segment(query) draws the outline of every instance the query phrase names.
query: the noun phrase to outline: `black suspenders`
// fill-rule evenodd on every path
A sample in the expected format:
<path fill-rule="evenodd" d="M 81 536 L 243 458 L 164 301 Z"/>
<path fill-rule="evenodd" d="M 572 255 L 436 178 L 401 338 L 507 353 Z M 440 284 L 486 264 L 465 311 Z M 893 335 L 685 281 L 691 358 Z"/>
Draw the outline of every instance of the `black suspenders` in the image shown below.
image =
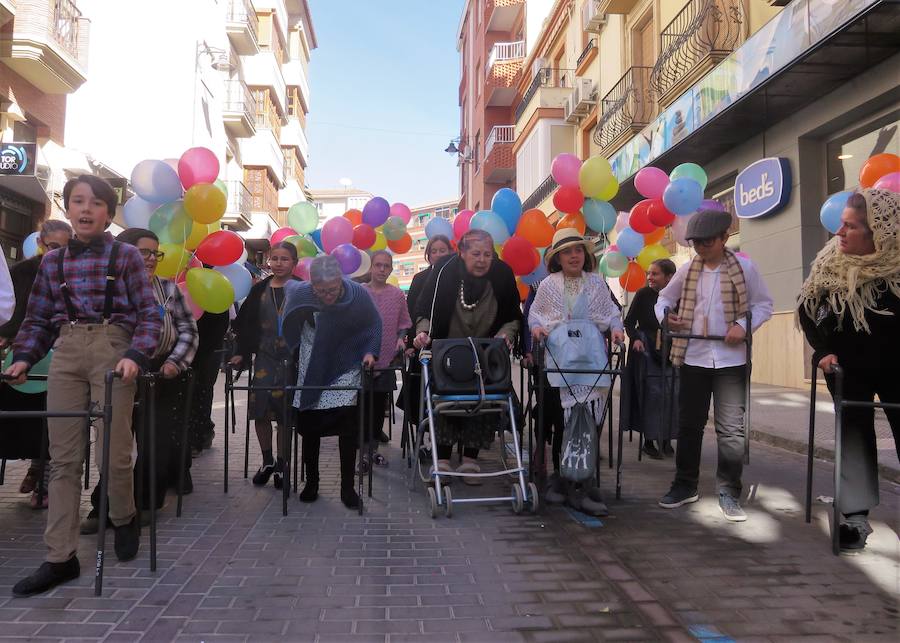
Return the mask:
<path fill-rule="evenodd" d="M 111 317 L 114 292 L 114 284 L 116 277 L 116 263 L 120 242 L 114 241 L 112 247 L 106 277 L 103 315 L 102 322 L 107 325 Z M 77 312 L 71 298 L 70 289 L 64 276 L 64 261 L 67 250 L 65 248 L 59 253 L 57 265 L 58 279 L 69 319 L 70 324 L 78 323 Z"/>

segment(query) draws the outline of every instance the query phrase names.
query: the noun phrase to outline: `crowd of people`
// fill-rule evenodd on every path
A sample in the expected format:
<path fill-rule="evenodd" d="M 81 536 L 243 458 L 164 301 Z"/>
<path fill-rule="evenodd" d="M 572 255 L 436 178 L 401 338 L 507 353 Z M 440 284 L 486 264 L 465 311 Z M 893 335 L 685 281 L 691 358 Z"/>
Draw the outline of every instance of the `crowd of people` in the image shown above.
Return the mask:
<path fill-rule="evenodd" d="M 323 254 L 312 261 L 307 282 L 294 277 L 298 253 L 293 243 L 277 243 L 268 254 L 269 273 L 232 312 L 194 316 L 176 283 L 154 275 L 163 254 L 153 231 L 131 228 L 114 238 L 109 234 L 118 196 L 103 179 L 83 175 L 66 183 L 63 198 L 68 222 L 48 220 L 39 231 L 40 255 L 0 271 L 0 348 L 12 351 L 5 383 L 23 385 L 29 372 L 52 351 L 45 394 L 24 393 L 0 384 L 1 410 L 81 411 L 104 396 L 105 373 L 115 370 L 110 433 L 97 426 L 95 447 L 110 443 L 108 516 L 98 516 L 99 484 L 92 495 L 93 509 L 83 521 L 79 515 L 86 438 L 82 418 L 47 418 L 48 453 L 39 452 L 44 421 L 28 419 L 5 421 L 3 456 L 32 459 L 20 491 L 32 494 L 32 507 L 47 509 L 46 562 L 12 588 L 16 597 L 37 594 L 79 576 L 78 535 L 96 532 L 100 518 L 112 525 L 117 559 L 127 561 L 137 556 L 142 511 L 150 508 L 150 488 L 136 494 L 135 477 L 148 473 L 141 443 L 133 462 L 134 428 L 148 421 L 138 393 L 141 372 L 153 374 L 158 414 L 145 439 L 156 441 L 156 508 L 192 459 L 183 460 L 180 427 L 188 420 L 192 456 L 212 444 L 212 391 L 223 363 L 249 373 L 253 383 L 248 412 L 254 422 L 262 461 L 252 484 L 283 486 L 289 456 L 281 448 L 286 431 L 295 429 L 302 437 L 306 480 L 298 499 L 308 503 L 319 499 L 322 438 L 336 435 L 340 466 L 340 501 L 350 509 L 360 506 L 354 485 L 358 448 L 357 418 L 363 405 L 366 441 L 385 442 L 384 416 L 396 393 L 396 367 L 438 338 L 500 337 L 527 369 L 544 358 L 564 369 L 572 338 L 591 346 L 576 359 L 604 367 L 612 350 L 630 340 L 622 393 L 623 423 L 643 434 L 645 454 L 654 459 L 675 455 L 675 480 L 658 504 L 670 510 L 698 500 L 701 444 L 711 400 L 718 448 L 717 489 L 720 510 L 729 522 L 747 520 L 741 505 L 748 334 L 768 321 L 774 304 L 755 264 L 727 247 L 730 214 L 703 210 L 692 218 L 686 231 L 696 256 L 677 269 L 670 260 L 655 261 L 623 320 L 622 307 L 597 271 L 594 243 L 571 227 L 557 230 L 544 257 L 549 275 L 531 287 L 523 308 L 513 271 L 498 258 L 490 234 L 473 228 L 454 243 L 443 235 L 430 238 L 424 252 L 429 267 L 414 277 L 408 296 L 387 281 L 393 269 L 390 252 L 372 252 L 370 273 L 360 281 L 346 278 L 336 258 Z M 800 294 L 800 324 L 832 389 L 838 364 L 849 374 L 844 394 L 850 399 L 900 401 L 900 388 L 888 370 L 898 357 L 894 335 L 900 328 L 900 205 L 897 194 L 868 188 L 850 198 L 838 235 L 819 253 Z M 535 372 L 545 383 L 543 433 L 551 447 L 552 468 L 543 499 L 595 515 L 608 514 L 596 480 L 570 480 L 566 428 L 575 416 L 588 411 L 596 429 L 606 416 L 610 378 Z M 845 418 L 841 545 L 846 550 L 862 549 L 871 530 L 866 516 L 879 499 L 872 409 L 853 409 Z M 479 473 L 481 451 L 490 448 L 499 429 L 495 415 L 438 416 L 435 429 L 438 470 L 451 472 L 453 445 L 461 445 L 457 473 Z M 410 358 L 406 378 L 414 423 L 419 416 L 418 361 Z M 675 367 L 669 409 L 661 405 L 664 368 Z M 386 457 L 374 448 L 362 467 L 386 465 Z M 887 411 L 896 442 L 900 425 L 897 411 Z"/>

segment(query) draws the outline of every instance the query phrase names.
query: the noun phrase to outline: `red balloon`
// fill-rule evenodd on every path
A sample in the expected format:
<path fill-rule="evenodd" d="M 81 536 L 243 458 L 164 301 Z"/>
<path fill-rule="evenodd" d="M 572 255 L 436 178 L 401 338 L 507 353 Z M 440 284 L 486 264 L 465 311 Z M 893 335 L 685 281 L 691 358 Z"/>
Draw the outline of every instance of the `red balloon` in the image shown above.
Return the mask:
<path fill-rule="evenodd" d="M 374 228 L 367 224 L 361 223 L 353 227 L 352 245 L 361 250 L 369 249 L 376 242 L 376 234 Z"/>
<path fill-rule="evenodd" d="M 412 246 L 412 239 L 408 232 L 404 236 L 399 239 L 386 242 L 388 247 L 393 252 L 397 254 L 402 254 L 408 252 Z"/>
<path fill-rule="evenodd" d="M 362 212 L 357 209 L 350 209 L 343 214 L 343 217 L 351 221 L 354 226 L 358 225 L 362 223 Z"/>
<path fill-rule="evenodd" d="M 526 239 L 517 235 L 513 235 L 502 245 L 501 258 L 512 269 L 514 274 L 518 276 L 528 275 L 536 269 L 540 261 L 540 255 L 531 243 Z"/>
<path fill-rule="evenodd" d="M 244 250 L 244 243 L 240 236 L 232 231 L 217 231 L 207 236 L 196 249 L 196 257 L 205 264 L 215 266 L 226 266 L 238 261 Z"/>
<path fill-rule="evenodd" d="M 579 212 L 584 202 L 584 196 L 579 188 L 570 186 L 562 186 L 556 192 L 553 197 L 553 203 L 555 208 L 560 211 L 566 213 L 574 213 Z"/>
<path fill-rule="evenodd" d="M 635 231 L 642 234 L 646 234 L 652 232 L 657 226 L 649 221 L 649 208 L 651 203 L 651 199 L 646 199 L 636 204 L 632 209 L 629 216 L 629 226 Z"/>
<path fill-rule="evenodd" d="M 619 278 L 621 287 L 628 292 L 635 292 L 643 288 L 646 282 L 646 276 L 645 272 L 637 262 L 631 261 L 628 265 L 626 271 Z"/>
<path fill-rule="evenodd" d="M 665 206 L 661 198 L 652 199 L 647 209 L 649 222 L 658 227 L 664 227 L 672 223 L 675 219 L 676 215 L 670 212 Z"/>

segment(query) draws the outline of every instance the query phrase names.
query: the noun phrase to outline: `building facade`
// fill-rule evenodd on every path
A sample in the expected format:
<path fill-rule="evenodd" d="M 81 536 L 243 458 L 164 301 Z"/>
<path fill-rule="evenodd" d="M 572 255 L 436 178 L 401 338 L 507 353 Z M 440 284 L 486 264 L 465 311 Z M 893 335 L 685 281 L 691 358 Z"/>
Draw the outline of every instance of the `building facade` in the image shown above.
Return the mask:
<path fill-rule="evenodd" d="M 407 226 L 407 233 L 412 237 L 412 247 L 408 252 L 394 255 L 393 266 L 393 274 L 397 277 L 400 287 L 404 292 L 408 290 L 414 275 L 428 267 L 424 254 L 427 241 L 425 230 L 426 224 L 435 217 L 440 217 L 449 221 L 455 217 L 459 209 L 458 200 L 449 200 L 440 202 L 418 206 L 411 208 L 412 216 Z"/>
<path fill-rule="evenodd" d="M 320 226 L 329 219 L 340 216 L 352 209 L 362 210 L 365 205 L 375 195 L 364 190 L 347 187 L 335 189 L 311 189 L 309 193 L 311 202 L 315 205 L 319 212 L 319 218 Z"/>

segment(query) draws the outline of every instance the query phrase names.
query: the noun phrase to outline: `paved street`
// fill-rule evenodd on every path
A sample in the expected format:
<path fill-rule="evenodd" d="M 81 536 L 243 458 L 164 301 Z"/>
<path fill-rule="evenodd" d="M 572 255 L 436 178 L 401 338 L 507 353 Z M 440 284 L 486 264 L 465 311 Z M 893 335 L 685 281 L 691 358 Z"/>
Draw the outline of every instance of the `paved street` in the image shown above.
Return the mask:
<path fill-rule="evenodd" d="M 514 516 L 508 506 L 455 508 L 455 517 L 431 520 L 422 490 L 409 491 L 396 430 L 394 444 L 384 450 L 391 464 L 376 471 L 374 495 L 363 518 L 343 508 L 338 498 L 337 457 L 334 439 L 323 442 L 323 492 L 318 502 L 306 506 L 291 497 L 289 517 L 282 517 L 280 497 L 270 486 L 260 490 L 242 478 L 243 435 L 232 436 L 230 493 L 222 494 L 222 431 L 213 448 L 194 461 L 195 494 L 186 497 L 184 517 L 176 519 L 172 497 L 159 518 L 159 571 L 149 572 L 146 535 L 140 556 L 130 564 L 117 563 L 109 550 L 104 597 L 92 596 L 94 539 L 85 537 L 79 552 L 83 573 L 79 581 L 32 600 L 7 598 L 12 583 L 41 561 L 44 514 L 31 510 L 17 490 L 23 463 L 9 463 L 0 501 L 4 537 L 0 559 L 0 631 L 4 639 L 135 641 L 259 641 L 279 639 L 303 641 L 377 641 L 774 640 L 897 640 L 900 587 L 900 501 L 897 484 L 883 482 L 881 506 L 871 515 L 875 533 L 866 552 L 856 557 L 832 557 L 828 535 L 828 507 L 818 501 L 812 525 L 804 524 L 802 506 L 805 457 L 755 442 L 745 477 L 749 522 L 729 525 L 719 514 L 713 494 L 714 448 L 710 439 L 705 446 L 702 501 L 683 510 L 667 511 L 654 506 L 671 476 L 672 461 L 636 461 L 637 442 L 626 443 L 623 499 L 613 500 L 613 477 L 604 460 L 603 485 L 608 492 L 612 516 L 599 522 L 560 508 L 547 508 L 538 515 Z M 830 465 L 817 461 L 814 495 L 831 495 Z M 223 409 L 221 391 L 215 407 L 220 427 Z M 455 484 L 458 497 L 474 491 Z M 492 484 L 474 492 L 490 493 Z M 253 451 L 251 470 L 259 464 Z"/>

